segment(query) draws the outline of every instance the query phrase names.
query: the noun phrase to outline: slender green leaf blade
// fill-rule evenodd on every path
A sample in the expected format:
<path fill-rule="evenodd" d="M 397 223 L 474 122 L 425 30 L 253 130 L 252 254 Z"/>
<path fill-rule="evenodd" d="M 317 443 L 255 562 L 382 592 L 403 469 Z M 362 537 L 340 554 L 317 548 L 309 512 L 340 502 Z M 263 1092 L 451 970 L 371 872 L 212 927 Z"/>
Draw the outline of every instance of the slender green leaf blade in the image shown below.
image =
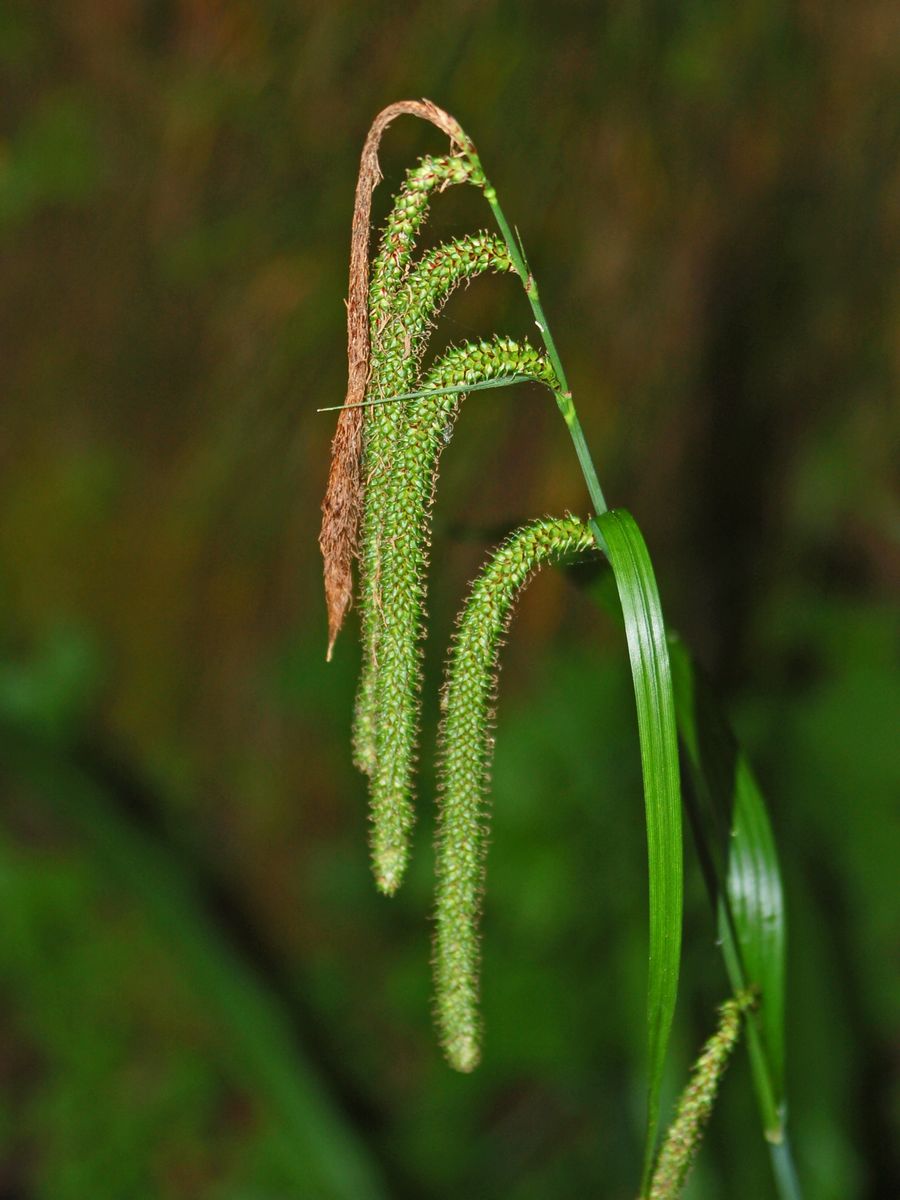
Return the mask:
<path fill-rule="evenodd" d="M 685 797 L 697 848 L 717 918 L 724 962 L 735 994 L 754 984 L 761 993 L 760 1009 L 747 1022 L 747 1045 L 764 1134 L 769 1143 L 777 1191 L 782 1200 L 799 1200 L 802 1194 L 793 1161 L 786 1128 L 786 1104 L 784 1092 L 784 1025 L 786 920 L 780 870 L 764 797 L 719 705 L 678 635 L 670 631 L 668 637 L 677 722 L 692 788 Z M 598 606 L 621 619 L 623 612 L 606 574 L 591 583 L 590 592 Z"/>
<path fill-rule="evenodd" d="M 637 709 L 647 823 L 650 942 L 648 990 L 648 1107 L 642 1192 L 646 1191 L 653 1160 L 659 1115 L 661 1082 L 677 997 L 682 927 L 683 869 L 680 784 L 675 713 L 667 640 L 657 587 L 648 551 L 636 522 L 627 511 L 619 509 L 604 513 L 591 522 L 598 544 L 612 565 L 623 613 Z"/>
<path fill-rule="evenodd" d="M 352 404 L 337 405 L 317 408 L 316 413 L 339 412 L 346 408 L 361 408 L 374 407 L 423 398 L 429 398 L 446 395 L 467 394 L 474 392 L 505 387 L 525 382 L 533 382 L 530 376 L 519 374 L 511 374 L 469 384 L 458 384 L 403 393 L 385 397 L 381 397 Z"/>
<path fill-rule="evenodd" d="M 748 762 L 738 746 L 728 724 L 679 638 L 669 637 L 678 724 L 692 784 L 689 809 L 701 859 L 718 916 L 720 938 L 731 982 L 736 989 L 754 985 L 760 992 L 759 1011 L 751 1018 L 748 1045 L 766 1138 L 776 1144 L 783 1137 L 785 960 L 786 922 L 780 868 L 765 803 Z"/>

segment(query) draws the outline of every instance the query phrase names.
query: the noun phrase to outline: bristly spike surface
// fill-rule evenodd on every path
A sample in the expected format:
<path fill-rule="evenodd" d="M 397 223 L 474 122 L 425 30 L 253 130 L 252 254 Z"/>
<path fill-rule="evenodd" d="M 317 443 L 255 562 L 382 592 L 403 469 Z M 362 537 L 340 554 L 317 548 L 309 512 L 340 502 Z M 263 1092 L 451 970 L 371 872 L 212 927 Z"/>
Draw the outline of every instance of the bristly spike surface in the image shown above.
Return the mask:
<path fill-rule="evenodd" d="M 377 622 L 377 667 L 374 690 L 366 699 L 374 708 L 358 710 L 363 721 L 376 713 L 374 771 L 372 778 L 375 862 L 381 879 L 386 878 L 385 860 L 391 864 L 396 882 L 404 864 L 405 844 L 413 813 L 415 751 L 421 704 L 421 662 L 431 510 L 439 458 L 463 397 L 458 394 L 419 398 L 407 402 L 404 436 L 385 483 L 379 563 Z M 499 339 L 453 348 L 432 367 L 422 385 L 427 388 L 477 383 L 500 376 L 520 376 L 553 386 L 553 372 L 545 358 L 526 342 Z M 365 676 L 363 686 L 372 686 Z"/>
<path fill-rule="evenodd" d="M 405 720 L 397 691 L 379 683 L 383 664 L 391 651 L 382 652 L 383 631 L 393 628 L 392 609 L 404 599 L 386 590 L 384 559 L 390 483 L 399 468 L 408 414 L 407 406 L 397 404 L 370 408 L 364 426 L 365 505 L 360 567 L 363 664 L 354 725 L 354 756 L 357 766 L 372 778 L 372 853 L 376 881 L 381 890 L 390 895 L 400 883 L 405 869 L 413 812 L 410 781 L 417 722 Z M 433 191 L 472 179 L 473 167 L 470 158 L 453 154 L 441 159 L 425 159 L 410 171 L 391 212 L 375 263 L 369 297 L 371 356 L 367 399 L 380 399 L 413 390 L 432 320 L 457 283 L 483 272 L 515 270 L 503 239 L 487 234 L 470 235 L 430 251 L 413 270 L 410 257 Z M 402 745 L 407 765 L 398 777 L 399 760 L 391 749 Z"/>
<path fill-rule="evenodd" d="M 564 562 L 596 548 L 589 526 L 574 518 L 538 521 L 520 528 L 493 553 L 472 587 L 461 617 L 450 659 L 444 692 L 439 775 L 440 806 L 437 839 L 437 888 L 434 959 L 436 1014 L 443 1049 L 450 1064 L 460 1071 L 471 1071 L 480 1059 L 481 1026 L 478 1008 L 480 964 L 479 931 L 489 818 L 487 799 L 492 745 L 491 733 L 499 649 L 515 600 L 532 575 L 547 562 Z"/>
<path fill-rule="evenodd" d="M 495 236 L 480 232 L 437 247 L 426 254 L 397 289 L 373 359 L 373 373 L 368 394 L 370 398 L 381 398 L 413 389 L 434 317 L 459 284 L 487 271 L 500 272 L 513 270 L 504 242 Z M 385 538 L 384 518 L 390 507 L 386 492 L 392 484 L 410 410 L 401 403 L 379 406 L 380 410 L 392 409 L 388 417 L 376 408 L 366 420 L 365 466 L 368 476 L 360 568 L 363 645 L 362 673 L 357 699 L 354 729 L 354 755 L 357 768 L 371 776 L 375 771 L 377 711 L 375 678 L 378 668 L 378 640 L 384 617 L 381 564 Z"/>
<path fill-rule="evenodd" d="M 680 1098 L 675 1117 L 662 1144 L 651 1181 L 648 1200 L 678 1200 L 699 1148 L 703 1133 L 710 1117 L 719 1086 L 741 1031 L 742 1015 L 755 1006 L 758 998 L 753 989 L 742 992 L 720 1006 L 718 1029 L 707 1042 L 692 1069 L 691 1080 Z"/>
<path fill-rule="evenodd" d="M 431 308 L 398 301 L 398 293 L 410 273 L 413 251 L 434 194 L 452 185 L 470 181 L 472 165 L 460 154 L 440 157 L 426 156 L 407 172 L 404 184 L 397 195 L 380 240 L 369 287 L 369 376 L 364 397 L 374 399 L 411 389 L 433 308 L 440 305 L 439 295 L 431 294 Z M 375 610 L 381 526 L 380 480 L 390 467 L 392 446 L 402 431 L 403 417 L 395 405 L 386 405 L 366 410 L 363 428 L 364 505 L 359 555 L 360 609 L 363 649 L 363 673 L 358 694 L 353 738 L 355 763 L 362 772 L 372 775 L 375 759 L 373 696 L 377 634 Z"/>

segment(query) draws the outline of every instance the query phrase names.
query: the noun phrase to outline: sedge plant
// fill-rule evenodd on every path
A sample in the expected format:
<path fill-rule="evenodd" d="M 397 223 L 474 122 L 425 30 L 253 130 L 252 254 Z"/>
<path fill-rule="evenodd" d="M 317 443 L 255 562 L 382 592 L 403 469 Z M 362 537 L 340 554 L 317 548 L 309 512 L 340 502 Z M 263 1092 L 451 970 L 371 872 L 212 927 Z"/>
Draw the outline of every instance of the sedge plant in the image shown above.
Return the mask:
<path fill-rule="evenodd" d="M 403 101 L 384 109 L 375 120 L 364 145 L 354 208 L 348 303 L 348 391 L 338 417 L 321 534 L 331 649 L 354 594 L 353 571 L 356 563 L 363 657 L 354 721 L 353 761 L 369 778 L 372 864 L 377 887 L 389 896 L 400 886 L 409 860 L 421 698 L 431 511 L 440 459 L 467 394 L 531 379 L 549 390 L 569 432 L 592 510 L 586 515 L 533 520 L 516 530 L 491 554 L 472 585 L 459 617 L 442 694 L 438 780 L 434 984 L 438 1036 L 450 1066 L 465 1073 L 477 1067 L 482 1050 L 479 934 L 490 816 L 489 783 L 499 650 L 518 595 L 540 568 L 592 557 L 608 567 L 616 586 L 599 597 L 623 621 L 635 694 L 646 816 L 649 898 L 646 1134 L 639 1196 L 663 1200 L 680 1194 L 731 1051 L 744 1031 L 764 1136 L 770 1145 L 777 1193 L 784 1200 L 801 1195 L 787 1142 L 783 1034 L 785 925 L 781 878 L 766 808 L 753 776 L 682 642 L 665 625 L 651 559 L 639 527 L 627 510 L 607 506 L 534 277 L 471 140 L 455 119 L 429 101 Z M 687 813 L 712 902 L 732 997 L 721 1005 L 719 1027 L 701 1053 L 666 1137 L 658 1144 L 661 1086 L 675 1008 L 681 954 L 683 809 Z M 425 353 L 436 316 L 455 287 L 488 272 L 510 274 L 524 289 L 539 337 L 535 343 L 498 336 L 453 347 L 426 368 Z M 400 114 L 412 114 L 436 125 L 450 139 L 448 153 L 423 158 L 407 172 L 370 262 L 369 235 L 372 193 L 379 179 L 378 146 L 386 126 Z M 495 227 L 454 239 L 415 255 L 434 195 L 451 186 L 472 186 L 483 194 Z M 681 798 L 679 739 L 691 788 Z"/>

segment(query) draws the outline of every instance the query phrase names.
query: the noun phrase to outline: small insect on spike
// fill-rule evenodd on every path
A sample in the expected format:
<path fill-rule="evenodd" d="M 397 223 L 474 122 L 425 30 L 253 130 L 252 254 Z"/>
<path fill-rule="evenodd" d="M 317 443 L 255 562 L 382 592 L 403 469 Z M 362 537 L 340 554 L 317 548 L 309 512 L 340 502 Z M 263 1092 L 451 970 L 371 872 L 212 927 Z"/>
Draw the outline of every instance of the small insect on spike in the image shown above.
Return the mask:
<path fill-rule="evenodd" d="M 563 562 L 596 548 L 589 526 L 572 517 L 536 522 L 522 527 L 494 552 L 472 587 L 461 617 L 449 663 L 443 698 L 439 776 L 440 806 L 437 839 L 437 890 L 434 959 L 436 1014 L 443 1049 L 452 1067 L 468 1072 L 477 1065 L 480 1055 L 479 979 L 480 973 L 479 926 L 484 881 L 489 812 L 486 804 L 492 745 L 491 733 L 500 643 L 516 599 L 532 575 L 547 562 Z"/>
<path fill-rule="evenodd" d="M 716 1031 L 705 1045 L 693 1067 L 690 1082 L 679 1100 L 675 1118 L 667 1133 L 659 1154 L 651 1181 L 648 1200 L 675 1200 L 681 1193 L 696 1155 L 723 1076 L 740 1035 L 742 1015 L 756 1006 L 757 998 L 755 991 L 748 990 L 725 1002 L 719 1009 L 719 1023 Z"/>
<path fill-rule="evenodd" d="M 391 878 L 399 879 L 406 861 L 406 843 L 413 821 L 415 752 L 421 704 L 421 644 L 423 639 L 430 514 L 439 457 L 462 398 L 457 394 L 409 400 L 403 440 L 394 458 L 395 468 L 385 480 L 378 585 L 377 669 L 373 696 L 368 696 L 368 708 L 359 707 L 357 729 L 370 713 L 377 714 L 371 794 L 374 829 L 374 859 L 377 878 L 386 878 L 385 857 L 391 862 Z M 497 375 L 512 375 L 552 384 L 552 371 L 545 359 L 528 344 L 499 340 L 454 348 L 427 373 L 425 387 L 451 386 L 464 381 L 477 383 Z M 363 682 L 370 687 L 368 673 Z"/>

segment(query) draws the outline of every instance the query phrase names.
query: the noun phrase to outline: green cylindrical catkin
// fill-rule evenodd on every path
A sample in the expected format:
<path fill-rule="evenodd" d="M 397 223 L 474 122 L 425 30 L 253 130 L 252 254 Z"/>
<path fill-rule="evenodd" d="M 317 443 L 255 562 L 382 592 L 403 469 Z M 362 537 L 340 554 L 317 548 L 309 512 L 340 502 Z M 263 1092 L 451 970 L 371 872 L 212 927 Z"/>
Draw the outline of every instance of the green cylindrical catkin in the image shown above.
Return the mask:
<path fill-rule="evenodd" d="M 512 271 L 513 267 L 501 238 L 481 232 L 438 247 L 426 254 L 395 294 L 392 315 L 383 329 L 373 363 L 368 398 L 384 398 L 413 390 L 432 321 L 457 285 L 487 271 Z M 374 676 L 377 670 L 377 640 L 380 627 L 381 553 L 384 537 L 385 490 L 393 475 L 398 445 L 405 434 L 406 411 L 402 403 L 373 407 L 365 423 L 365 455 L 367 483 L 360 570 L 363 637 L 363 672 L 358 697 L 354 734 L 355 759 L 359 769 L 371 775 L 375 761 Z"/>
<path fill-rule="evenodd" d="M 412 820 L 414 763 L 420 708 L 421 676 L 420 667 L 431 507 L 440 453 L 449 437 L 462 397 L 458 394 L 418 398 L 407 403 L 407 421 L 400 449 L 394 454 L 393 469 L 386 477 L 380 552 L 378 662 L 374 692 L 365 698 L 377 714 L 375 767 L 372 782 L 374 860 L 382 887 L 397 883 L 405 865 L 407 832 Z M 499 338 L 453 348 L 431 368 L 421 386 L 429 388 L 474 384 L 504 376 L 520 376 L 553 386 L 555 377 L 546 359 L 527 343 Z"/>
<path fill-rule="evenodd" d="M 403 327 L 403 315 L 393 310 L 397 292 L 409 274 L 411 257 L 433 195 L 452 185 L 468 182 L 472 174 L 472 164 L 462 155 L 423 158 L 407 172 L 403 187 L 398 192 L 380 240 L 378 252 L 373 263 L 369 289 L 370 371 L 366 394 L 367 400 L 410 391 L 418 360 L 408 354 L 417 331 Z M 360 552 L 360 609 L 363 651 L 363 674 L 358 694 L 353 740 L 355 765 L 364 773 L 371 774 L 375 762 L 374 721 L 371 698 L 374 694 L 374 674 L 377 662 L 374 588 L 377 580 L 381 522 L 377 480 L 390 460 L 390 448 L 402 426 L 402 413 L 393 410 L 401 406 L 385 405 L 368 410 L 364 423 L 364 462 L 369 481 L 375 483 L 373 500 L 367 486 Z M 419 337 L 427 326 L 430 312 L 419 313 Z"/>
<path fill-rule="evenodd" d="M 496 236 L 480 232 L 430 250 L 402 284 L 394 299 L 395 310 L 386 328 L 374 359 L 369 394 L 385 397 L 413 390 L 432 321 L 457 285 L 482 273 L 514 270 L 504 243 Z M 385 515 L 390 506 L 386 493 L 396 473 L 398 448 L 405 436 L 409 409 L 401 403 L 376 407 L 365 422 L 367 485 L 361 556 L 361 598 L 363 637 L 363 662 L 354 723 L 354 758 L 358 769 L 372 776 L 376 759 L 376 703 L 375 680 L 378 667 L 377 644 L 383 617 L 381 564 Z M 392 409 L 390 423 L 382 420 L 381 409 Z"/>
<path fill-rule="evenodd" d="M 468 182 L 472 177 L 472 164 L 465 156 L 447 155 L 439 157 L 425 156 L 407 171 L 403 186 L 397 193 L 379 243 L 379 248 L 372 265 L 369 301 L 370 322 L 373 335 L 379 331 L 391 312 L 394 295 L 406 276 L 418 233 L 427 217 L 431 200 L 435 192 L 440 192 L 453 185 Z"/>
<path fill-rule="evenodd" d="M 493 741 L 491 733 L 499 649 L 514 601 L 533 573 L 547 562 L 566 561 L 595 547 L 589 527 L 571 516 L 563 519 L 539 521 L 521 528 L 496 550 L 474 583 L 462 613 L 449 663 L 443 698 L 439 776 L 440 807 L 437 840 L 437 890 L 434 957 L 436 1012 L 442 1045 L 451 1066 L 466 1072 L 476 1067 L 480 1054 L 480 1020 L 478 1010 L 480 959 L 478 932 L 484 883 L 489 814 L 487 795 Z"/>
<path fill-rule="evenodd" d="M 704 1130 L 710 1116 L 718 1088 L 733 1050 L 739 1038 L 743 1013 L 755 1005 L 755 993 L 745 992 L 724 1003 L 719 1010 L 719 1022 L 716 1032 L 705 1045 L 692 1070 L 691 1080 L 680 1098 L 674 1119 L 666 1135 L 655 1165 L 647 1200 L 675 1200 L 681 1193 L 700 1144 Z"/>

